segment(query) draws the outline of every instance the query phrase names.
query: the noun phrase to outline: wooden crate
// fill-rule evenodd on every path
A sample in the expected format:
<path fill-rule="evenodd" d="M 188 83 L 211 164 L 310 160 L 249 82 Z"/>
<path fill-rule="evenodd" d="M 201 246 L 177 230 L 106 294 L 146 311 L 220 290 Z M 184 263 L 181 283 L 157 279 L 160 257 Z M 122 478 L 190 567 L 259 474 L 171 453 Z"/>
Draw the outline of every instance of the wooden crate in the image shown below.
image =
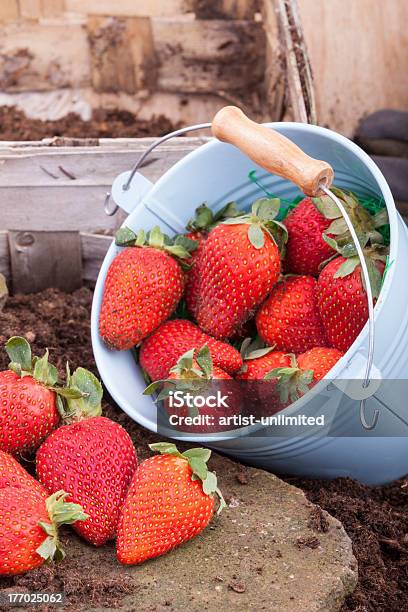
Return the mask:
<path fill-rule="evenodd" d="M 2 213 L 0 217 L 0 269 L 15 292 L 32 292 L 51 286 L 69 291 L 82 285 L 84 281 L 94 282 L 113 235 L 124 219 L 124 214 L 120 212 L 111 217 L 106 215 L 103 207 L 106 192 L 110 190 L 113 179 L 120 173 L 131 168 L 153 138 L 92 141 L 93 145 L 85 143 L 79 146 L 71 140 L 60 139 L 57 147 L 54 142 L 0 143 L 0 205 Z M 143 174 L 153 182 L 180 159 L 209 139 L 196 137 L 173 139 L 154 151 L 153 161 L 143 168 Z"/>

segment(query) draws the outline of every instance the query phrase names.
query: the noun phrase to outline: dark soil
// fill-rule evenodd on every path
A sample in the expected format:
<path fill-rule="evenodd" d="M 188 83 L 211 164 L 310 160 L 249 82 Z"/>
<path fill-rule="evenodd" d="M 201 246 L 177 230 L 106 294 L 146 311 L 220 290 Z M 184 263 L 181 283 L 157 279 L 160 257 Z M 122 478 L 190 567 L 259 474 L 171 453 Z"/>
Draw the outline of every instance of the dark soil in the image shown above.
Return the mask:
<path fill-rule="evenodd" d="M 348 479 L 327 481 L 287 478 L 289 482 L 303 489 L 310 500 L 318 504 L 342 522 L 353 543 L 354 552 L 359 564 L 359 582 L 356 590 L 348 599 L 343 609 L 361 612 L 399 612 L 408 609 L 408 478 L 383 487 L 368 487 Z M 67 358 L 73 367 L 82 365 L 96 372 L 92 354 L 89 323 L 92 293 L 89 289 L 83 288 L 70 295 L 56 290 L 47 290 L 35 296 L 17 296 L 10 298 L 0 318 L 0 342 L 2 346 L 11 335 L 25 335 L 37 354 L 49 348 L 51 361 L 63 371 Z M 89 600 L 94 605 L 115 607 L 126 592 L 126 582 L 119 578 L 98 578 L 89 567 L 75 567 L 75 559 L 68 560 L 56 570 L 46 566 L 24 576 L 0 580 L 0 587 L 27 590 L 62 590 L 69 594 L 70 607 Z M 147 444 L 155 440 L 155 436 L 140 428 L 107 398 L 104 407 L 104 413 L 126 427 L 139 449 L 147 448 Z M 298 548 L 312 548 L 318 546 L 318 536 L 328 528 L 323 515 L 315 513 L 311 518 L 317 538 L 299 541 Z M 7 368 L 7 357 L 3 350 L 0 354 L 0 369 Z M 245 470 L 241 477 L 245 481 Z"/>
<path fill-rule="evenodd" d="M 90 121 L 84 121 L 76 113 L 70 113 L 61 119 L 53 121 L 44 121 L 28 118 L 22 111 L 15 107 L 4 106 L 0 108 L 0 140 L 12 141 L 27 140 L 39 140 L 56 136 L 75 138 L 132 138 L 137 137 L 160 136 L 172 131 L 177 128 L 165 115 L 154 116 L 151 120 L 142 120 L 130 112 L 122 110 L 108 110 L 100 109 L 94 110 Z"/>

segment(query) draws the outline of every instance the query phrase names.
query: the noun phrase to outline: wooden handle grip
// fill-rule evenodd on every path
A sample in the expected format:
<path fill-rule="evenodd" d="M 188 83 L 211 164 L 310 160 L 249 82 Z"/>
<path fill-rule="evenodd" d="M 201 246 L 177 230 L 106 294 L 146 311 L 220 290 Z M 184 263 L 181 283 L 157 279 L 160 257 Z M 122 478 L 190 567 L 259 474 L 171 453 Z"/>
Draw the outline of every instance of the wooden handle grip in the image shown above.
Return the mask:
<path fill-rule="evenodd" d="M 226 106 L 217 113 L 212 122 L 212 134 L 220 140 L 236 146 L 256 163 L 268 171 L 294 183 L 308 196 L 315 196 L 322 195 L 319 185 L 330 187 L 334 174 L 332 167 L 326 162 L 312 158 L 305 153 L 295 144 L 284 136 L 273 130 L 252 121 L 238 108 L 233 106 Z"/>

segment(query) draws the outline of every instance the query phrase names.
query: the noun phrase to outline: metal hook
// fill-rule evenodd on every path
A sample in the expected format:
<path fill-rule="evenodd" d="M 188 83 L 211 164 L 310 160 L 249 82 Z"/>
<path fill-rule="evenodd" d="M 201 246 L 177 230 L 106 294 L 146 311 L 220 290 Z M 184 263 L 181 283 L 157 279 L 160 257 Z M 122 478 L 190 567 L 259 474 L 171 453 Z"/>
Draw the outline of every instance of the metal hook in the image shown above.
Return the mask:
<path fill-rule="evenodd" d="M 364 428 L 365 429 L 369 431 L 374 429 L 376 426 L 378 422 L 379 416 L 379 410 L 375 409 L 372 422 L 371 424 L 368 423 L 365 414 L 366 405 L 365 404 L 365 400 L 363 399 L 360 403 L 360 419 L 361 423 Z"/>
<path fill-rule="evenodd" d="M 109 208 L 109 204 L 111 196 L 111 192 L 107 192 L 105 197 L 104 204 L 104 210 L 107 216 L 113 216 L 117 211 L 119 207 L 118 205 L 114 204 L 114 208 Z"/>

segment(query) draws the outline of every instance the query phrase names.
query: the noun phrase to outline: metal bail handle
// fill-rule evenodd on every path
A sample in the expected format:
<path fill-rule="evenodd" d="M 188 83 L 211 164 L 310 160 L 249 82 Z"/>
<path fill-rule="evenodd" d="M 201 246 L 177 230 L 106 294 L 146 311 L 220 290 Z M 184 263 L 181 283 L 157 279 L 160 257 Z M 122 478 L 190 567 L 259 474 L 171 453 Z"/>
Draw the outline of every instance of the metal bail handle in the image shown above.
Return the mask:
<path fill-rule="evenodd" d="M 374 310 L 371 286 L 364 254 L 351 221 L 343 205 L 330 189 L 334 174 L 330 165 L 325 162 L 311 158 L 286 137 L 275 131 L 250 120 L 237 107 L 225 107 L 217 113 L 212 122 L 193 125 L 176 130 L 154 141 L 139 158 L 132 169 L 127 180 L 122 187 L 123 191 L 128 191 L 136 173 L 153 150 L 164 142 L 188 132 L 211 128 L 214 136 L 220 140 L 235 145 L 259 165 L 268 171 L 293 182 L 307 195 L 315 196 L 325 194 L 331 198 L 338 207 L 352 236 L 359 258 L 366 289 L 368 305 L 369 342 L 367 362 L 363 384 L 363 389 L 369 386 L 374 353 Z M 360 418 L 362 426 L 369 431 L 376 427 L 380 411 L 375 410 L 372 423 L 368 423 L 365 414 L 365 398 L 360 403 Z M 110 192 L 105 197 L 105 212 L 109 215 L 115 214 L 119 207 L 109 208 Z"/>

